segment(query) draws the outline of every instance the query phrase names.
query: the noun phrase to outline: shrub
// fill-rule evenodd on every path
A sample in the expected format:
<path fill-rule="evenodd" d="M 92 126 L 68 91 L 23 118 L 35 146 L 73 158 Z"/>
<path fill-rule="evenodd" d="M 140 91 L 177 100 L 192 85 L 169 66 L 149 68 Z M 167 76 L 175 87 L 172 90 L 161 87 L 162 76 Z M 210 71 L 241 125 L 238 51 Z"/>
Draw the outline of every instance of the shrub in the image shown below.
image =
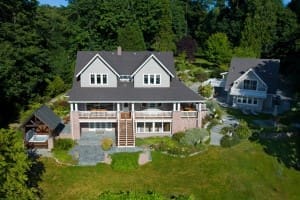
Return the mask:
<path fill-rule="evenodd" d="M 139 152 L 134 152 L 136 153 L 120 153 L 114 154 L 110 157 L 112 157 L 112 169 L 119 171 L 129 171 L 138 168 L 138 160 Z"/>
<path fill-rule="evenodd" d="M 179 142 L 185 145 L 197 146 L 197 144 L 205 142 L 208 138 L 209 134 L 207 130 L 202 128 L 198 129 L 194 128 L 196 129 L 191 129 L 187 130 L 185 135 L 184 136 Z"/>
<path fill-rule="evenodd" d="M 227 135 L 223 136 L 220 143 L 222 147 L 231 147 L 239 143 L 239 141 L 240 141 L 238 136 L 235 134 L 234 134 L 231 136 Z"/>
<path fill-rule="evenodd" d="M 55 139 L 54 148 L 57 150 L 64 150 L 66 151 L 72 148 L 75 144 L 75 142 L 71 139 L 57 139 L 56 141 Z"/>
<path fill-rule="evenodd" d="M 238 123 L 240 124 L 236 127 L 235 132 L 239 138 L 246 138 L 250 137 L 251 133 L 252 133 L 249 127 L 248 126 L 247 122 L 243 120 L 242 120 Z"/>
<path fill-rule="evenodd" d="M 230 133 L 234 132 L 234 128 L 229 126 L 227 127 L 223 127 L 220 132 L 222 135 L 226 135 L 227 133 L 232 132 Z"/>
<path fill-rule="evenodd" d="M 204 97 L 208 98 L 212 96 L 213 92 L 213 87 L 209 84 L 205 85 L 200 85 L 198 89 L 199 94 L 203 96 Z"/>
<path fill-rule="evenodd" d="M 113 144 L 113 140 L 110 138 L 103 138 L 101 142 L 101 146 L 104 151 L 105 151 L 109 150 L 112 146 Z"/>
<path fill-rule="evenodd" d="M 212 114 L 214 118 L 221 119 L 224 113 L 223 111 L 217 102 L 213 101 L 207 101 L 206 104 L 207 108 L 209 109 Z"/>
<path fill-rule="evenodd" d="M 172 135 L 172 139 L 178 142 L 180 142 L 180 140 L 184 137 L 185 133 L 186 132 L 178 132 Z"/>

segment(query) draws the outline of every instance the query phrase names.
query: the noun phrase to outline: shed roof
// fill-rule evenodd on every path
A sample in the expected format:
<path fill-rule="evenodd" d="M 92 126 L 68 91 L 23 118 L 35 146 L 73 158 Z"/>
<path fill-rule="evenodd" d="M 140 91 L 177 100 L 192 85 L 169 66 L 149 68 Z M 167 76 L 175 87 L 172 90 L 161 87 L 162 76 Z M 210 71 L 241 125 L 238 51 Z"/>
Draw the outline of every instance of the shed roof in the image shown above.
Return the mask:
<path fill-rule="evenodd" d="M 23 126 L 34 116 L 36 117 L 48 126 L 50 129 L 54 130 L 58 127 L 57 126 L 61 124 L 61 120 L 48 106 L 44 105 L 43 105 L 32 114 L 28 120 L 24 123 L 23 122 Z"/>

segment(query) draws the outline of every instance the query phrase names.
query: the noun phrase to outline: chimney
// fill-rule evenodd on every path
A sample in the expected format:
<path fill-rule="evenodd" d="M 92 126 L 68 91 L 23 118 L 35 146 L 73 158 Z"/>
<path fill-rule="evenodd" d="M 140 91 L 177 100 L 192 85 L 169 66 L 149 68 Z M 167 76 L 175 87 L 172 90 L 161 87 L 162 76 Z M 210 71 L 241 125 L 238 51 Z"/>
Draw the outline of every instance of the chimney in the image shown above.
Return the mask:
<path fill-rule="evenodd" d="M 117 55 L 120 56 L 122 55 L 122 50 L 121 46 L 118 46 L 117 49 Z"/>

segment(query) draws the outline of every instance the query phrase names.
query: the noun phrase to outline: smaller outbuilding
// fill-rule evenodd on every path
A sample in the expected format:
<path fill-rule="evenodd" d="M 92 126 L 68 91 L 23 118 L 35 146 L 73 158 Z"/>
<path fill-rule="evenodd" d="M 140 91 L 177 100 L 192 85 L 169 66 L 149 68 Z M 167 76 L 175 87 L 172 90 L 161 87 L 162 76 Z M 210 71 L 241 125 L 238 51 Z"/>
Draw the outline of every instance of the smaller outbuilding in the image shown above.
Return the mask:
<path fill-rule="evenodd" d="M 43 105 L 38 109 L 22 124 L 22 128 L 24 135 L 23 134 L 24 142 L 25 146 L 30 149 L 46 149 L 51 150 L 53 147 L 53 139 L 57 136 L 58 136 L 60 132 L 63 128 L 64 126 L 61 121 L 61 120 L 50 108 L 45 105 Z"/>

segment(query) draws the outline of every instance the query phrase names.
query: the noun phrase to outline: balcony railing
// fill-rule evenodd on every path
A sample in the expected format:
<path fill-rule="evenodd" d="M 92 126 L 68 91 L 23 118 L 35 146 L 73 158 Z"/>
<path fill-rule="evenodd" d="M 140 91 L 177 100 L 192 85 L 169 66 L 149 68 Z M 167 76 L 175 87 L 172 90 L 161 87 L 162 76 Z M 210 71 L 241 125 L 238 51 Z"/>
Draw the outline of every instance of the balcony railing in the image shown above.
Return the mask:
<path fill-rule="evenodd" d="M 172 116 L 172 111 L 136 111 L 135 113 L 135 117 L 138 118 L 171 118 Z"/>
<path fill-rule="evenodd" d="M 181 117 L 184 118 L 195 118 L 199 115 L 196 114 L 199 112 L 195 111 L 181 111 Z"/>
<path fill-rule="evenodd" d="M 103 119 L 101 118 L 108 119 L 113 119 L 117 117 L 117 112 L 115 111 L 79 111 L 79 118 L 84 119 L 96 119 L 100 118 Z"/>
<path fill-rule="evenodd" d="M 267 92 L 265 91 L 253 90 L 241 89 L 235 88 L 231 88 L 230 93 L 230 95 L 245 96 L 249 97 L 262 98 L 266 98 L 267 94 Z"/>

